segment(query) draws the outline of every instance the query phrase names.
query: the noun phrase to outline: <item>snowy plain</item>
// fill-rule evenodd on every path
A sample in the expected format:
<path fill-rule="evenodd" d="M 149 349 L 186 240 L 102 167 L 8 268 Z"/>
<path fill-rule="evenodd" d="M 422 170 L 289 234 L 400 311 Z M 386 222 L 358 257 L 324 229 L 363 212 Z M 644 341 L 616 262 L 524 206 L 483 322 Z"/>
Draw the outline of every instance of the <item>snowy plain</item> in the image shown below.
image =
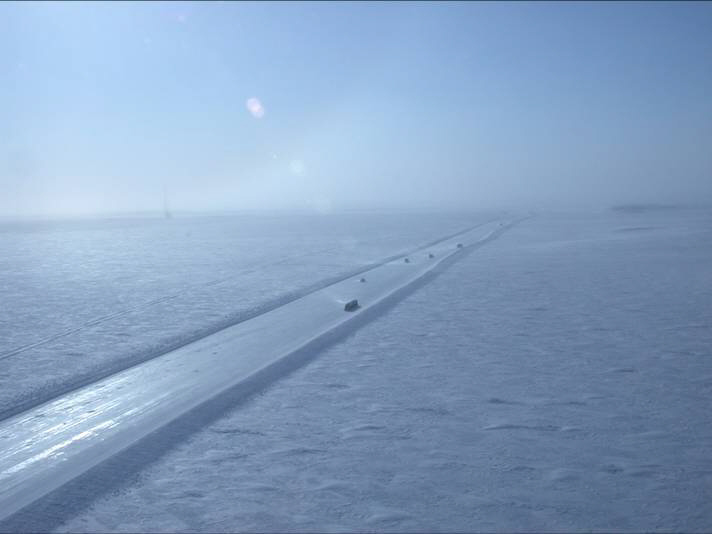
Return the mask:
<path fill-rule="evenodd" d="M 77 387 L 201 337 L 309 291 L 313 286 L 491 218 L 492 214 L 351 214 L 244 215 L 204 217 L 91 219 L 55 221 L 0 221 L 0 412 L 4 418 Z"/>
<path fill-rule="evenodd" d="M 249 400 L 196 425 L 174 442 L 158 439 L 148 460 L 108 477 L 89 478 L 66 489 L 64 504 L 35 519 L 37 528 L 51 526 L 60 531 L 363 531 L 502 531 L 661 530 L 708 531 L 712 526 L 712 417 L 709 410 L 712 398 L 712 218 L 708 212 L 669 212 L 536 216 L 468 255 L 382 316 Z M 88 493 L 98 496 L 75 507 L 71 500 Z"/>
<path fill-rule="evenodd" d="M 401 299 L 472 247 L 485 246 L 512 226 L 494 221 L 429 245 L 424 249 L 390 260 L 356 275 L 311 292 L 271 310 L 73 391 L 0 422 L 0 522 L 41 498 L 45 503 L 52 498 L 46 496 L 66 483 L 102 467 L 106 460 L 146 449 L 146 437 L 165 428 L 168 422 L 193 416 L 220 399 L 237 395 L 249 396 L 303 364 L 326 346 L 382 313 L 387 306 Z M 345 303 L 359 303 L 350 308 Z"/>

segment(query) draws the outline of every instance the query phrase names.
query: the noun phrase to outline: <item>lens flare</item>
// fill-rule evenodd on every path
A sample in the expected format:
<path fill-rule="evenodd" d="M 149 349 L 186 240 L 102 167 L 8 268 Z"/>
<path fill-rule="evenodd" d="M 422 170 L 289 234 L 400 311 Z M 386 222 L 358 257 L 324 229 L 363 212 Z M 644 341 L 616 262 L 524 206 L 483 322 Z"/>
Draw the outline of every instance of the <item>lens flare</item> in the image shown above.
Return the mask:
<path fill-rule="evenodd" d="M 252 97 L 246 100 L 246 106 L 248 110 L 254 117 L 259 119 L 263 117 L 265 112 L 264 108 L 260 100 L 255 97 Z"/>

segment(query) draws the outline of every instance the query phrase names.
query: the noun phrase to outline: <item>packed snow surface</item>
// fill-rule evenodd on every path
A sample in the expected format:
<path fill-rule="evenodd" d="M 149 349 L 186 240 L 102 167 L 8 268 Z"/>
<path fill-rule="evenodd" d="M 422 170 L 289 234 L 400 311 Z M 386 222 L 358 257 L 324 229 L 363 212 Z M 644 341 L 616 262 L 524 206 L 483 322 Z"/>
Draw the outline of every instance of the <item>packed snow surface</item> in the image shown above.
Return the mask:
<path fill-rule="evenodd" d="M 0 221 L 0 417 L 11 415 L 106 375 L 145 360 L 306 293 L 315 285 L 492 218 L 488 215 L 400 214 L 359 214 L 291 215 L 248 215 L 196 217 L 45 221 L 38 220 Z"/>
<path fill-rule="evenodd" d="M 327 336 L 353 328 L 439 267 L 461 255 L 460 241 L 472 246 L 481 246 L 496 238 L 510 226 L 491 221 L 459 235 L 428 246 L 427 250 L 394 259 L 364 272 L 366 283 L 354 276 L 312 292 L 272 310 L 103 379 L 0 422 L 0 521 L 131 445 L 139 451 L 144 446 L 139 440 L 174 419 L 226 391 L 264 386 L 284 374 L 286 363 L 294 364 L 323 346 Z M 361 302 L 349 311 L 343 306 L 349 302 Z"/>
<path fill-rule="evenodd" d="M 221 406 L 144 441 L 144 448 L 59 491 L 50 505 L 29 510 L 24 526 L 70 531 L 519 531 L 644 530 L 709 531 L 712 527 L 712 412 L 712 218 L 705 212 L 683 211 L 668 213 L 608 213 L 591 216 L 540 216 L 527 220 L 481 248 L 465 253 L 439 276 L 345 340 L 317 354 L 313 361 L 279 380 L 249 401 Z"/>

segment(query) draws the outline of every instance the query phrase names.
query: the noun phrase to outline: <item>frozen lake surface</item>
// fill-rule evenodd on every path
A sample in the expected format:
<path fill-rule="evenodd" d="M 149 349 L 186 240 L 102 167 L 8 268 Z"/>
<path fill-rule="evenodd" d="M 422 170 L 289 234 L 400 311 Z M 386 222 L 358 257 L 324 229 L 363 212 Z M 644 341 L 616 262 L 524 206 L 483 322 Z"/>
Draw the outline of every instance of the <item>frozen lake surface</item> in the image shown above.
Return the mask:
<path fill-rule="evenodd" d="M 48 399 L 57 394 L 195 339 L 307 291 L 311 286 L 491 218 L 484 215 L 393 214 L 374 213 L 335 215 L 249 215 L 205 217 L 46 221 L 0 221 L 0 414 L 5 416 Z"/>
<path fill-rule="evenodd" d="M 660 530 L 709 531 L 712 526 L 712 413 L 712 219 L 707 212 L 609 213 L 587 216 L 539 216 L 526 221 L 461 260 L 391 310 L 247 402 L 215 415 L 172 444 L 157 439 L 140 468 L 116 464 L 111 476 L 68 487 L 64 505 L 34 520 L 62 531 L 484 531 Z M 354 247 L 353 258 L 368 262 L 459 228 L 455 219 L 417 233 L 412 219 L 393 231 L 391 244 L 379 231 Z M 345 258 L 320 273 L 352 269 Z M 206 310 L 224 301 L 203 301 Z"/>

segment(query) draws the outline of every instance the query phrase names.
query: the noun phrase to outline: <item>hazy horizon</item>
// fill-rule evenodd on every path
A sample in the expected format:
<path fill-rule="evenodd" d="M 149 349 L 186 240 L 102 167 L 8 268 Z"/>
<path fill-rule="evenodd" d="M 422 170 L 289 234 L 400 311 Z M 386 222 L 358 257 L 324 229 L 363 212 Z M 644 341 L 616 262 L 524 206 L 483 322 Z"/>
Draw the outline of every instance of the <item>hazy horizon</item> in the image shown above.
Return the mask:
<path fill-rule="evenodd" d="M 220 3 L 39 3 L 7 2 L 0 4 L 0 188 L 0 216 L 62 216 L 160 212 L 165 194 L 172 212 L 202 212 L 298 210 L 321 213 L 359 209 L 442 210 L 604 208 L 624 203 L 709 204 L 712 192 L 712 3 Z"/>

